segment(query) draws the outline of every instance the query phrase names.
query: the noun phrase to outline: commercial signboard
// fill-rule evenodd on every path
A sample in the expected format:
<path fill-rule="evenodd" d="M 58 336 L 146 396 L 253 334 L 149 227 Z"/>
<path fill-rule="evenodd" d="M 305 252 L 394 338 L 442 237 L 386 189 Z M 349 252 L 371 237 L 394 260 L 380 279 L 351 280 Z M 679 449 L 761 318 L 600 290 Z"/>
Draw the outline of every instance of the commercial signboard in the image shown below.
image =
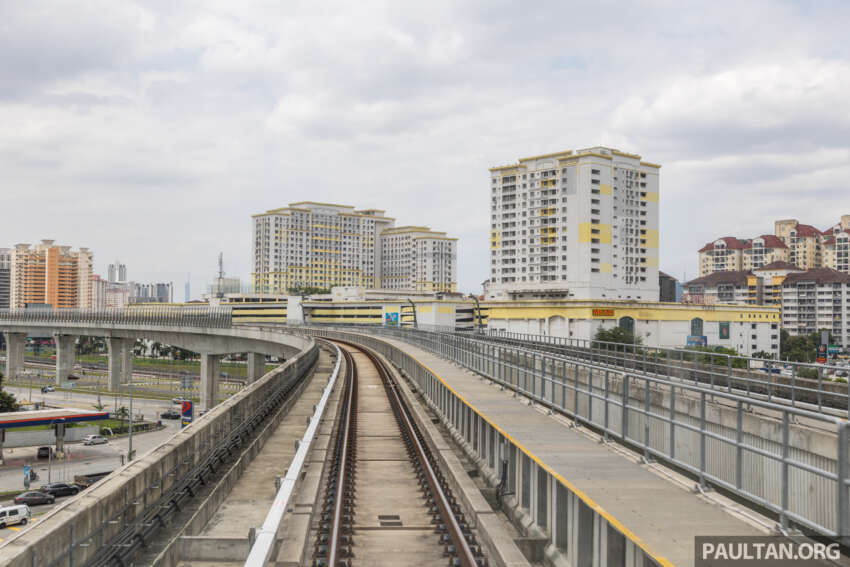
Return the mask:
<path fill-rule="evenodd" d="M 385 326 L 399 326 L 399 312 L 385 312 Z"/>
<path fill-rule="evenodd" d="M 817 347 L 816 362 L 820 364 L 825 364 L 828 359 L 828 344 L 822 344 Z"/>
<path fill-rule="evenodd" d="M 193 402 L 185 399 L 182 403 L 181 422 L 183 427 L 188 426 L 193 420 Z"/>
<path fill-rule="evenodd" d="M 615 310 L 608 308 L 596 308 L 592 310 L 592 317 L 609 318 L 613 318 L 615 315 Z"/>
<path fill-rule="evenodd" d="M 730 322 L 719 322 L 719 338 L 723 340 L 728 340 L 730 337 Z"/>
<path fill-rule="evenodd" d="M 686 346 L 691 347 L 702 347 L 707 346 L 707 336 L 702 336 L 692 335 L 687 337 Z"/>

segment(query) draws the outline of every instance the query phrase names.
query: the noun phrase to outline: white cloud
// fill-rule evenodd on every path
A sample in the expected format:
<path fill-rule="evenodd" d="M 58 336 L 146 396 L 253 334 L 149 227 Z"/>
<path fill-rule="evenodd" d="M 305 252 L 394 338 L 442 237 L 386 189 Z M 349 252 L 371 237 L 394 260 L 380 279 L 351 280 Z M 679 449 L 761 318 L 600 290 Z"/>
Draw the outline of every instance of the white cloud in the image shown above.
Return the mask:
<path fill-rule="evenodd" d="M 427 224 L 461 238 L 459 266 L 461 288 L 471 292 L 487 277 L 488 167 L 526 155 L 608 143 L 662 164 L 662 268 L 678 276 L 695 269 L 697 248 L 718 235 L 770 232 L 773 218 L 795 216 L 821 227 L 850 209 L 846 190 L 850 164 L 850 46 L 843 40 L 849 7 L 843 4 L 801 6 L 756 1 L 735 5 L 735 19 L 715 6 L 660 3 L 613 4 L 544 2 L 530 11 L 511 2 L 348 3 L 278 2 L 145 3 L 91 1 L 64 7 L 51 3 L 0 4 L 0 47 L 5 64 L 0 71 L 0 169 L 4 172 L 0 203 L 3 244 L 52 237 L 67 244 L 94 248 L 98 270 L 116 256 L 127 262 L 133 278 L 169 277 L 178 282 L 191 270 L 195 291 L 213 273 L 217 251 L 224 250 L 228 273 L 249 276 L 250 214 L 306 198 L 383 208 L 404 223 Z"/>

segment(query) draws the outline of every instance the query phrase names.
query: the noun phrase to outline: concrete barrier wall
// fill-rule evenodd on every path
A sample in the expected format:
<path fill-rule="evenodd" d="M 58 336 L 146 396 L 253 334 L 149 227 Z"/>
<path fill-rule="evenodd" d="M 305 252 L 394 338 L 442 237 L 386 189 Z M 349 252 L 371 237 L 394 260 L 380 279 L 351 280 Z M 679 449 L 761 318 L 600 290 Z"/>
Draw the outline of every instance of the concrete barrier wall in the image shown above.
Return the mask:
<path fill-rule="evenodd" d="M 280 367 L 216 407 L 153 451 L 119 469 L 90 489 L 53 510 L 37 524 L 8 541 L 0 550 L 0 564 L 15 567 L 81 565 L 91 560 L 126 528 L 140 524 L 144 512 L 166 502 L 162 499 L 179 483 L 190 477 L 217 447 L 223 446 L 233 430 L 258 412 L 288 384 L 300 377 L 318 358 L 318 349 L 312 339 L 299 339 L 276 331 L 259 333 L 269 338 L 280 337 L 280 342 L 287 345 L 300 344 L 302 351 Z"/>
<path fill-rule="evenodd" d="M 291 408 L 306 385 L 304 380 L 276 413 L 272 419 L 268 420 L 259 433 L 243 451 L 239 457 L 205 497 L 203 501 L 187 523 L 174 536 L 172 540 L 153 562 L 152 567 L 175 567 L 180 561 L 209 560 L 216 557 L 215 550 L 221 547 L 216 543 L 221 537 L 211 538 L 198 537 L 223 503 L 245 471 Z M 247 537 L 229 539 L 237 545 L 237 551 L 231 550 L 227 554 L 218 556 L 218 560 L 222 560 L 226 557 L 239 557 L 244 560 L 249 549 Z M 240 549 L 246 549 L 244 555 L 237 556 Z M 286 468 L 281 464 L 281 473 Z"/>

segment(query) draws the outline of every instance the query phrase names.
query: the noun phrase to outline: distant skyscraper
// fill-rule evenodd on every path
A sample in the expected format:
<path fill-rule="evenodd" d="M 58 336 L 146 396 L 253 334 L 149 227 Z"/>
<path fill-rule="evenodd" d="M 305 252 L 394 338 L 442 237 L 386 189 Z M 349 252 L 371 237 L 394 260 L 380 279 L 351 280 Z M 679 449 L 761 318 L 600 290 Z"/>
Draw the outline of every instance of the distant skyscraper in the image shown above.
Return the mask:
<path fill-rule="evenodd" d="M 191 275 L 187 273 L 187 279 L 185 285 L 185 296 L 184 301 L 189 303 L 190 299 L 190 283 Z"/>
<path fill-rule="evenodd" d="M 11 263 L 11 250 L 7 248 L 0 248 L 0 309 L 6 309 L 10 307 L 10 285 Z"/>
<path fill-rule="evenodd" d="M 108 282 L 123 282 L 127 281 L 127 274 L 126 265 L 121 263 L 117 259 L 114 264 L 109 264 L 107 273 L 108 277 Z"/>
<path fill-rule="evenodd" d="M 23 308 L 30 304 L 48 304 L 56 308 L 90 308 L 92 304 L 91 281 L 93 258 L 92 252 L 86 248 L 81 248 L 77 251 L 71 251 L 71 247 L 55 245 L 53 240 L 42 240 L 41 244 L 32 247 L 28 244 L 17 244 L 11 252 L 10 271 L 10 308 Z"/>

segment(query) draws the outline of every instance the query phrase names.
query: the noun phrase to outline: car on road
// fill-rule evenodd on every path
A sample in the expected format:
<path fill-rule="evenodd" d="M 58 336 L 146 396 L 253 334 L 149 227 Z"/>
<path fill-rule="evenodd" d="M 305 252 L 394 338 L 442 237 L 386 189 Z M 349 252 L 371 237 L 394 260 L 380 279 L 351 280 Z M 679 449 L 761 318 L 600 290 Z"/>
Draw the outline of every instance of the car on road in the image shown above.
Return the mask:
<path fill-rule="evenodd" d="M 172 399 L 172 403 L 176 405 L 180 405 L 184 402 L 191 401 L 187 398 L 180 397 L 176 397 Z"/>
<path fill-rule="evenodd" d="M 175 410 L 171 409 L 168 410 L 160 414 L 161 419 L 180 419 L 181 415 L 181 413 Z"/>
<path fill-rule="evenodd" d="M 80 488 L 74 485 L 63 483 L 51 483 L 42 486 L 39 490 L 44 493 L 53 495 L 54 496 L 58 496 L 75 495 L 80 492 Z"/>
<path fill-rule="evenodd" d="M 37 449 L 37 453 L 36 458 L 39 459 L 48 459 L 52 456 L 52 451 L 51 447 L 47 446 L 42 446 Z"/>
<path fill-rule="evenodd" d="M 41 392 L 44 393 L 55 392 L 55 387 L 51 386 L 44 386 L 41 388 Z"/>
<path fill-rule="evenodd" d="M 13 499 L 15 504 L 37 505 L 48 504 L 54 504 L 56 496 L 38 491 L 28 491 L 17 496 Z"/>
<path fill-rule="evenodd" d="M 104 444 L 108 443 L 107 439 L 100 435 L 91 434 L 87 435 L 83 438 L 83 445 L 91 445 Z"/>
<path fill-rule="evenodd" d="M 8 526 L 18 524 L 26 524 L 29 520 L 31 516 L 29 506 L 21 504 L 23 505 L 16 505 L 0 507 L 0 528 L 5 528 Z"/>

